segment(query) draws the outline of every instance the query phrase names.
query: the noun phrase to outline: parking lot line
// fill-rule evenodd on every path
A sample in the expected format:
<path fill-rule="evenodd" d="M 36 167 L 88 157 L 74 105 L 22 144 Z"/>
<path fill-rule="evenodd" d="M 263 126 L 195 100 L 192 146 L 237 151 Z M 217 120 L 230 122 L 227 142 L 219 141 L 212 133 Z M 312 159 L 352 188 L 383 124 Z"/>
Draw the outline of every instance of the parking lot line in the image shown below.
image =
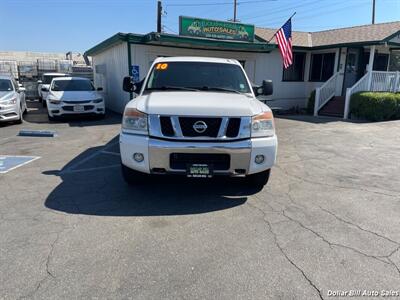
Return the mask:
<path fill-rule="evenodd" d="M 88 168 L 84 169 L 72 170 L 68 169 L 70 170 L 61 171 L 59 174 L 61 175 L 75 173 L 81 172 L 85 172 L 101 170 L 107 169 L 111 168 L 120 167 L 120 164 L 116 164 L 114 165 L 98 167 Z"/>
<path fill-rule="evenodd" d="M 62 173 L 67 172 L 71 170 L 73 170 L 77 167 L 90 160 L 101 154 L 102 154 L 102 152 L 107 150 L 120 143 L 118 141 L 107 146 L 100 150 L 98 150 L 92 154 L 85 158 L 73 165 L 65 169 Z"/>
<path fill-rule="evenodd" d="M 5 171 L 0 171 L 0 174 L 5 174 L 15 169 L 25 165 L 34 161 L 40 158 L 41 157 L 31 157 L 29 156 L 31 159 L 25 162 L 18 164 L 13 167 L 10 168 Z M 25 158 L 28 156 L 9 155 L 0 155 L 0 158 L 5 157 Z"/>
<path fill-rule="evenodd" d="M 120 153 L 108 151 L 104 151 L 103 149 L 102 153 L 104 154 L 108 154 L 118 156 L 120 156 Z"/>

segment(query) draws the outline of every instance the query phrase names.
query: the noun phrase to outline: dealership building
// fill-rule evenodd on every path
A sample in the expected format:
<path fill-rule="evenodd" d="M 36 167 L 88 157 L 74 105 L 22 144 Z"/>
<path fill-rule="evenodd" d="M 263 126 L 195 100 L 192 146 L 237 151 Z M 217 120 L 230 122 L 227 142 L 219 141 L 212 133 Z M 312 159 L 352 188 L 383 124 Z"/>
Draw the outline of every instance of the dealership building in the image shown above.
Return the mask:
<path fill-rule="evenodd" d="M 103 87 L 108 108 L 116 112 L 122 112 L 126 104 L 130 99 L 130 95 L 122 90 L 123 77 L 131 75 L 138 81 L 145 77 L 153 61 L 159 56 L 189 56 L 216 57 L 236 59 L 242 64 L 249 78 L 257 86 L 265 79 L 273 80 L 274 94 L 265 100 L 270 107 L 278 109 L 304 108 L 307 104 L 307 100 L 313 90 L 317 89 L 316 114 L 344 116 L 346 93 L 351 92 L 365 81 L 364 90 L 379 90 L 397 91 L 400 83 L 398 74 L 400 70 L 400 22 L 383 23 L 315 32 L 304 32 L 296 31 L 292 33 L 294 60 L 292 67 L 284 69 L 280 53 L 273 36 L 277 29 L 258 28 L 251 25 L 184 17 L 180 17 L 180 35 L 154 32 L 146 34 L 118 33 L 86 51 L 85 55 L 91 57 L 94 71 L 94 82 L 97 87 Z"/>

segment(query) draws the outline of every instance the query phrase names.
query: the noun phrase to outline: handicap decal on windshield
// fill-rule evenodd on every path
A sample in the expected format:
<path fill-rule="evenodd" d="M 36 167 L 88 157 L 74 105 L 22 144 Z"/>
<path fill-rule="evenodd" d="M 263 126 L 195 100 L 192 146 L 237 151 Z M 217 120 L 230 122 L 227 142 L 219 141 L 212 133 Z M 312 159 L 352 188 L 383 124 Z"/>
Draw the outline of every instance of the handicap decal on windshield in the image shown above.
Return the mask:
<path fill-rule="evenodd" d="M 31 156 L 16 156 L 4 155 L 0 155 L 0 174 L 6 173 L 17 168 L 34 161 L 35 160 L 39 159 L 41 157 Z"/>

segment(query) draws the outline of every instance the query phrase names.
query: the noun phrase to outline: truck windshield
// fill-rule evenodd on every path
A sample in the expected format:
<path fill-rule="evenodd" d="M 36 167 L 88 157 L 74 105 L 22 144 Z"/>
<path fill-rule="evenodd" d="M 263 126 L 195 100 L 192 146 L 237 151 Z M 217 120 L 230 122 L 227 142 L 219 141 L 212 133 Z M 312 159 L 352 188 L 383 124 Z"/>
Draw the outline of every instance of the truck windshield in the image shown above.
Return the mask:
<path fill-rule="evenodd" d="M 0 91 L 12 91 L 13 89 L 12 85 L 10 80 L 6 79 L 0 79 Z"/>
<path fill-rule="evenodd" d="M 54 91 L 93 91 L 95 90 L 92 84 L 89 80 L 54 80 L 52 84 L 51 90 Z"/>
<path fill-rule="evenodd" d="M 64 77 L 61 75 L 47 75 L 43 76 L 43 84 L 50 84 L 53 78 L 60 77 Z"/>
<path fill-rule="evenodd" d="M 146 86 L 145 91 L 158 90 L 197 90 L 230 92 L 243 93 L 250 93 L 251 91 L 243 71 L 238 65 L 223 63 L 193 62 L 165 62 L 158 63 L 153 67 Z"/>

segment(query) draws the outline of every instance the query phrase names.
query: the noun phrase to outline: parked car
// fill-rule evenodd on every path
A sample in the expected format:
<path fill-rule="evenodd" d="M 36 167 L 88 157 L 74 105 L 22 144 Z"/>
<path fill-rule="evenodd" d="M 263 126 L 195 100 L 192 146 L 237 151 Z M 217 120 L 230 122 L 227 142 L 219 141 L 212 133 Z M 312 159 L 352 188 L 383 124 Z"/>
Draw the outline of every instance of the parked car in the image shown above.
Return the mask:
<path fill-rule="evenodd" d="M 68 76 L 68 74 L 62 73 L 45 73 L 42 75 L 42 79 L 38 81 L 38 87 L 39 101 L 41 102 L 46 99 L 47 95 L 48 92 L 45 90 L 48 90 L 51 82 L 53 78 L 62 77 Z M 45 106 L 45 102 L 43 102 L 44 104 Z"/>
<path fill-rule="evenodd" d="M 269 107 L 256 99 L 257 94 L 272 95 L 272 81 L 263 81 L 263 85 L 253 89 L 244 69 L 237 60 L 193 57 L 172 57 L 168 58 L 156 58 L 146 78 L 141 83 L 134 83 L 130 77 L 124 78 L 123 90 L 139 94 L 125 106 L 120 137 L 120 148 L 123 178 L 130 184 L 138 183 L 149 174 L 183 174 L 189 177 L 209 177 L 216 175 L 247 177 L 247 181 L 257 187 L 262 187 L 268 182 L 270 171 L 276 161 L 277 143 L 272 112 Z"/>
<path fill-rule="evenodd" d="M 0 76 L 0 122 L 14 121 L 18 123 L 23 123 L 23 114 L 27 112 L 27 105 L 25 99 L 25 88 L 21 85 L 15 81 L 14 77 L 8 76 Z"/>
<path fill-rule="evenodd" d="M 77 77 L 57 77 L 52 80 L 48 91 L 47 98 L 45 99 L 49 118 L 51 120 L 57 117 L 66 115 L 79 114 L 96 115 L 101 117 L 105 117 L 105 103 L 103 97 L 98 91 L 103 91 L 101 87 L 95 89 L 92 83 L 89 79 Z"/>

